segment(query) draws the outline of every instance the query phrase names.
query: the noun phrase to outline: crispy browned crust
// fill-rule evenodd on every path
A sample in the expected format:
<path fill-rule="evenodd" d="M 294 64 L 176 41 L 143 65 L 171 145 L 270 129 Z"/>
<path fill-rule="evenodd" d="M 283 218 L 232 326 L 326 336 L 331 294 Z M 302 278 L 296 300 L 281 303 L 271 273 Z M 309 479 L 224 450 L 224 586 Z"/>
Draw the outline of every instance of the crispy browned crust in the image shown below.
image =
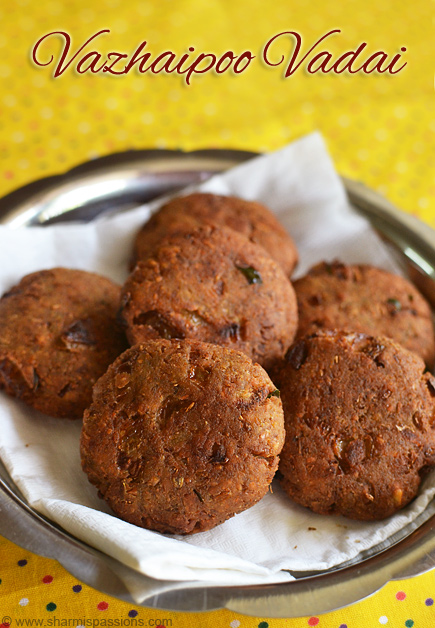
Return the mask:
<path fill-rule="evenodd" d="M 324 262 L 312 268 L 306 276 L 296 281 L 294 285 L 298 301 L 299 315 L 298 337 L 323 329 L 339 329 L 389 337 L 422 357 L 430 369 L 435 363 L 435 339 L 430 306 L 416 288 L 404 278 L 368 265 L 360 265 L 348 266 L 336 261 L 331 264 Z"/>
<path fill-rule="evenodd" d="M 265 206 L 257 202 L 244 200 L 239 198 L 206 193 L 195 193 L 190 195 L 175 198 L 160 208 L 142 228 L 136 238 L 132 266 L 138 261 L 145 259 L 151 255 L 164 237 L 177 233 L 191 231 L 205 224 L 228 227 L 245 236 L 252 242 L 261 245 L 282 268 L 287 276 L 291 275 L 298 261 L 298 253 L 294 242 L 272 212 Z"/>
<path fill-rule="evenodd" d="M 19 398 L 29 405 L 51 416 L 75 419 L 81 418 L 84 410 L 91 403 L 93 383 L 102 375 L 109 365 L 126 347 L 126 340 L 123 332 L 116 321 L 116 315 L 119 304 L 120 287 L 104 277 L 88 272 L 63 268 L 55 268 L 30 274 L 25 277 L 0 299 L 0 387 L 9 394 Z"/>
<path fill-rule="evenodd" d="M 281 456 L 280 469 L 283 488 L 293 500 L 321 514 L 341 514 L 353 519 L 370 520 L 385 518 L 406 505 L 416 496 L 423 473 L 435 463 L 435 377 L 424 373 L 424 363 L 420 358 L 387 338 L 375 338 L 362 334 L 347 334 L 340 332 L 319 332 L 296 342 L 288 351 L 281 377 L 281 395 L 285 417 L 286 439 Z"/>
<path fill-rule="evenodd" d="M 122 289 L 120 318 L 125 323 L 127 336 L 131 344 L 154 338 L 188 338 L 217 344 L 240 350 L 266 368 L 282 357 L 294 338 L 297 325 L 297 305 L 292 285 L 280 267 L 267 254 L 264 250 L 233 231 L 225 228 L 204 227 L 192 233 L 175 236 L 164 241 L 150 258 L 138 264 Z"/>
<path fill-rule="evenodd" d="M 95 385 L 93 403 L 85 413 L 81 439 L 82 468 L 117 515 L 134 524 L 161 532 L 187 534 L 209 529 L 256 503 L 267 491 L 278 464 L 278 456 L 284 440 L 283 417 L 281 402 L 270 379 L 260 366 L 251 362 L 244 354 L 213 345 L 191 341 L 154 340 L 131 348 L 121 355 Z"/>

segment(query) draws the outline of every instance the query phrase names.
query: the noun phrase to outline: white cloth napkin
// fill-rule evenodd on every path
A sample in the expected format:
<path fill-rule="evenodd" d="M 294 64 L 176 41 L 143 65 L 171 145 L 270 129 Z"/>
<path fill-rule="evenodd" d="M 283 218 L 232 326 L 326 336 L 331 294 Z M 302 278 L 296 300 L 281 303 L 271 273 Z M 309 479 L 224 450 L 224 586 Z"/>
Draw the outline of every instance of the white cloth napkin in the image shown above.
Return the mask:
<path fill-rule="evenodd" d="M 269 583 L 291 580 L 292 576 L 285 570 L 304 571 L 324 570 L 355 558 L 359 553 L 387 540 L 424 511 L 435 493 L 435 474 L 428 476 L 419 497 L 401 512 L 381 523 L 361 523 L 338 517 L 322 517 L 292 503 L 277 485 L 257 505 L 210 531 L 187 537 L 169 537 L 133 526 L 113 516 L 81 470 L 79 450 L 80 422 L 52 419 L 28 408 L 18 401 L 0 394 L 0 455 L 11 476 L 31 506 L 56 522 L 72 534 L 137 571 L 137 578 L 128 573 L 123 579 L 137 601 L 187 581 L 231 585 Z M 272 154 L 253 159 L 198 186 L 201 190 L 258 200 L 271 208 L 294 237 L 300 252 L 299 275 L 319 260 L 338 258 L 348 262 L 368 262 L 400 273 L 384 246 L 367 223 L 349 207 L 341 181 L 335 172 L 320 135 L 314 133 Z M 132 241 L 137 230 L 150 214 L 150 205 L 87 225 L 73 224 L 17 229 L 0 226 L 0 293 L 4 292 L 29 272 L 56 266 L 74 267 L 98 272 L 121 282 L 125 279 Z"/>

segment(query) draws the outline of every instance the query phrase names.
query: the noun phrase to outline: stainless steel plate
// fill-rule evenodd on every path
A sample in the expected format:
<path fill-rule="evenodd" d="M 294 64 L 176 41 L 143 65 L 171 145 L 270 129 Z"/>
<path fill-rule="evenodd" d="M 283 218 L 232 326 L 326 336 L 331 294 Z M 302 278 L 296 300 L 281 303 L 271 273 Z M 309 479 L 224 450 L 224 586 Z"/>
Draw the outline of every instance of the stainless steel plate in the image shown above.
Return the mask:
<path fill-rule="evenodd" d="M 32 225 L 44 225 L 73 220 L 89 221 L 102 214 L 116 213 L 189 185 L 200 182 L 251 157 L 254 153 L 231 150 L 205 150 L 186 153 L 179 151 L 144 150 L 117 154 L 84 164 L 65 174 L 34 182 L 0 199 L 0 222 L 14 228 Z M 294 582 L 276 585 L 241 587 L 212 587 L 179 585 L 176 589 L 145 599 L 144 606 L 170 610 L 200 611 L 225 608 L 250 615 L 272 617 L 289 617 L 323 613 L 355 602 L 373 593 L 390 580 L 405 578 L 420 574 L 435 567 L 435 515 L 420 525 L 418 521 L 391 539 L 387 547 L 381 546 L 359 556 L 356 562 L 324 573 L 298 574 Z M 116 573 L 130 571 L 114 560 L 79 541 L 37 513 L 27 505 L 4 468 L 0 464 L 0 534 L 36 553 L 57 559 L 64 567 L 82 581 L 106 593 L 131 601 L 127 591 Z M 412 216 L 402 213 L 380 196 L 359 183 L 342 179 L 354 209 L 365 215 L 395 252 L 409 276 L 435 307 L 435 232 Z"/>

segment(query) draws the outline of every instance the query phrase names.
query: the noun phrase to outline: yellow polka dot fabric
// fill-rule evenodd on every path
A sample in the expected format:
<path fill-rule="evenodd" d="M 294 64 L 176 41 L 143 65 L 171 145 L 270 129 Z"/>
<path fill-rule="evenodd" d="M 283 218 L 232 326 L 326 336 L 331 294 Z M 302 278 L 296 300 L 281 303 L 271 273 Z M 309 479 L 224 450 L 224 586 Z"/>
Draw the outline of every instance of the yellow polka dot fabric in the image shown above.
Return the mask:
<path fill-rule="evenodd" d="M 427 0 L 404 2 L 385 0 L 326 2 L 319 0 L 213 0 L 206 2 L 199 0 L 67 0 L 12 0 L 0 3 L 0 196 L 38 178 L 62 172 L 82 162 L 118 151 L 147 148 L 230 148 L 269 152 L 315 129 L 322 131 L 338 171 L 381 192 L 399 207 L 435 227 L 433 35 L 432 26 L 433 5 Z M 55 561 L 39 557 L 0 538 L 0 628 L 37 625 L 99 625 L 250 628 L 327 628 L 370 628 L 384 625 L 399 628 L 428 628 L 435 625 L 435 571 L 401 582 L 392 582 L 368 599 L 334 613 L 293 619 L 242 616 L 226 610 L 197 614 L 149 610 L 111 598 L 77 581 Z M 52 31 L 66 31 L 72 39 L 68 60 L 94 33 L 109 28 L 88 50 L 127 52 L 130 56 L 143 40 L 153 55 L 172 50 L 179 58 L 192 47 L 199 53 L 252 52 L 256 57 L 245 72 L 206 73 L 193 76 L 189 87 L 183 75 L 130 72 L 123 76 L 110 76 L 108 72 L 77 74 L 73 64 L 57 79 L 52 72 L 62 50 L 60 38 L 46 41 L 40 48 L 40 59 L 45 62 L 53 55 L 52 65 L 38 68 L 31 59 L 31 50 L 39 38 Z M 303 64 L 290 78 L 282 76 L 292 51 L 291 39 L 282 38 L 273 45 L 273 60 L 285 59 L 279 67 L 269 66 L 260 58 L 265 45 L 276 34 L 292 30 L 302 35 L 301 57 L 325 34 L 336 29 L 342 31 L 327 38 L 324 47 L 337 56 L 366 43 L 367 55 L 383 49 L 391 58 L 405 48 L 402 61 L 408 64 L 397 74 L 309 74 Z"/>
<path fill-rule="evenodd" d="M 61 172 L 81 162 L 116 151 L 158 147 L 192 149 L 208 147 L 226 147 L 259 151 L 271 151 L 317 128 L 324 134 L 339 173 L 361 181 L 381 192 L 398 206 L 435 226 L 433 41 L 432 22 L 433 5 L 427 0 L 409 2 L 344 0 L 340 2 L 323 2 L 319 0 L 277 0 L 268 4 L 260 0 L 161 0 L 157 1 L 87 0 L 12 0 L 0 4 L 0 195 L 34 179 Z M 229 50 L 238 55 L 247 49 L 257 57 L 241 74 L 209 72 L 193 76 L 189 87 L 183 75 L 132 71 L 123 76 L 87 72 L 80 75 L 70 66 L 58 79 L 51 76 L 62 49 L 60 38 L 46 41 L 39 49 L 39 57 L 44 63 L 53 55 L 52 65 L 38 68 L 31 60 L 31 50 L 39 38 L 52 31 L 67 31 L 72 39 L 68 60 L 91 36 L 104 29 L 110 29 L 83 51 L 122 51 L 131 55 L 143 40 L 153 55 L 172 50 L 179 58 L 193 46 L 195 53 L 210 52 L 220 56 Z M 302 36 L 301 57 L 325 34 L 336 29 L 341 31 L 325 39 L 324 48 L 337 56 L 366 42 L 367 46 L 361 60 L 381 49 L 391 58 L 406 48 L 402 61 L 408 65 L 397 74 L 308 74 L 305 63 L 288 79 L 282 77 L 293 47 L 290 38 L 280 38 L 270 49 L 271 62 L 285 57 L 280 67 L 268 66 L 260 57 L 268 40 L 282 31 L 295 31 Z M 314 52 L 323 50 L 321 43 Z"/>
<path fill-rule="evenodd" d="M 107 626 L 132 628 L 141 627 L 168 628 L 374 628 L 384 626 L 398 628 L 432 628 L 435 624 L 435 576 L 433 571 L 416 578 L 388 583 L 376 594 L 347 608 L 321 615 L 311 614 L 297 618 L 273 618 L 242 615 L 225 609 L 202 613 L 184 613 L 147 608 L 122 601 L 93 589 L 66 572 L 56 561 L 35 555 L 0 537 L 0 628 L 68 626 L 74 628 Z"/>

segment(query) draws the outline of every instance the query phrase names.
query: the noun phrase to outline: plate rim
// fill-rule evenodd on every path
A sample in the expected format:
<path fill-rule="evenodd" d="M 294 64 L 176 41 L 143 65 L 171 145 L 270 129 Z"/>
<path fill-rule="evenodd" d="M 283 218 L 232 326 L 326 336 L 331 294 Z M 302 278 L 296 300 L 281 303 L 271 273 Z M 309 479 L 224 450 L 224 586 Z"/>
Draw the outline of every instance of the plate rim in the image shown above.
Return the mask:
<path fill-rule="evenodd" d="M 409 577 L 423 573 L 435 567 L 435 539 L 428 550 L 424 535 L 435 531 L 435 515 L 428 521 L 397 544 L 370 558 L 349 567 L 339 568 L 318 575 L 305 577 L 295 581 L 270 585 L 257 585 L 234 587 L 204 587 L 199 583 L 197 587 L 188 591 L 190 600 L 194 591 L 198 591 L 195 600 L 200 609 L 184 608 L 186 595 L 183 589 L 160 595 L 156 601 L 152 597 L 144 600 L 143 605 L 169 610 L 168 604 L 178 606 L 172 610 L 192 611 L 225 608 L 249 615 L 266 615 L 270 617 L 302 616 L 308 613 L 324 613 L 352 604 L 373 594 L 388 581 L 404 577 L 402 573 L 393 576 L 390 570 L 388 579 L 371 587 L 366 584 L 364 596 L 360 596 L 361 584 L 370 572 L 371 562 L 377 563 L 377 572 L 385 570 L 386 562 L 391 567 L 390 553 L 397 555 L 397 545 L 405 552 L 404 558 L 409 558 L 409 551 L 431 557 L 416 573 L 410 573 Z M 254 152 L 234 149 L 202 149 L 191 151 L 164 149 L 138 149 L 115 153 L 90 161 L 83 162 L 63 173 L 39 179 L 10 192 L 0 199 L 0 224 L 9 224 L 5 218 L 14 210 L 56 190 L 59 186 L 73 184 L 84 179 L 95 177 L 98 173 L 132 169 L 149 164 L 157 159 L 174 163 L 178 159 L 192 159 L 200 162 L 217 160 L 240 163 L 259 154 Z M 330 579 L 324 591 L 343 583 L 349 573 L 354 575 L 353 581 L 361 583 L 347 594 L 352 598 L 341 603 L 323 599 L 318 601 L 319 608 L 314 604 L 310 585 L 310 604 L 306 604 L 305 611 L 294 614 L 295 607 L 293 599 L 291 610 L 288 606 L 289 597 L 304 597 L 307 581 L 322 588 L 325 578 Z M 400 221 L 396 215 L 400 210 L 362 184 L 343 178 L 348 193 L 352 201 L 360 195 L 369 192 L 369 203 L 379 203 L 388 216 Z M 406 223 L 408 229 L 415 229 L 419 238 L 423 237 L 423 243 L 435 243 L 435 232 L 431 233 L 430 227 L 411 217 Z M 82 550 L 94 554 L 105 555 L 60 529 L 61 534 L 82 546 Z M 56 526 L 27 505 L 30 514 L 44 521 L 41 525 L 49 525 L 55 530 Z M 21 505 L 15 494 L 8 497 Z M 5 495 L 4 483 L 0 478 L 0 487 Z M 412 572 L 412 566 L 405 560 L 407 570 Z M 207 171 L 211 175 L 223 170 Z M 288 594 L 282 591 L 289 587 Z"/>

